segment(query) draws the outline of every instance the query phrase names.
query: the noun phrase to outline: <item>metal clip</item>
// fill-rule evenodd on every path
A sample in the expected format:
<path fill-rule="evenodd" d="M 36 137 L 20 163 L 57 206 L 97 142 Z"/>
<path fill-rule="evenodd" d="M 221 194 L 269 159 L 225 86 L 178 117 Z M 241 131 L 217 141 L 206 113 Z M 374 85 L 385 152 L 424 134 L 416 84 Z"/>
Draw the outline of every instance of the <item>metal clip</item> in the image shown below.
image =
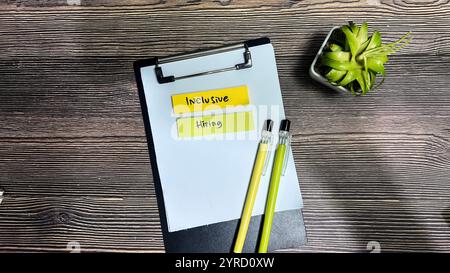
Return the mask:
<path fill-rule="evenodd" d="M 252 60 L 251 53 L 247 44 L 243 44 L 225 47 L 194 53 L 170 57 L 165 58 L 156 60 L 155 71 L 158 83 L 162 84 L 172 82 L 183 79 L 207 75 L 224 72 L 236 70 L 246 69 L 252 67 Z M 244 58 L 244 62 L 235 65 L 230 67 L 207 71 L 202 72 L 198 73 L 185 75 L 181 76 L 164 76 L 162 69 L 160 65 L 162 64 L 194 58 L 206 56 L 221 53 L 230 51 L 242 48 L 242 47 L 246 48 L 243 54 Z"/>
<path fill-rule="evenodd" d="M 268 135 L 266 137 L 267 148 L 267 152 L 262 173 L 262 174 L 264 177 L 268 168 L 269 163 L 271 155 L 271 151 L 272 147 L 271 148 L 273 141 L 273 137 L 272 132 L 266 131 L 263 133 Z"/>
<path fill-rule="evenodd" d="M 284 176 L 286 172 L 287 167 L 290 153 L 291 149 L 291 141 L 292 137 L 288 132 L 288 135 L 286 137 L 286 146 L 285 157 L 283 163 L 282 172 L 282 176 Z"/>
<path fill-rule="evenodd" d="M 0 205 L 2 203 L 3 199 L 4 190 L 2 189 L 0 189 Z"/>
<path fill-rule="evenodd" d="M 279 140 L 279 144 L 281 145 L 285 145 L 285 152 L 282 169 L 282 176 L 284 176 L 287 168 L 291 146 L 291 135 L 289 131 L 291 122 L 287 119 L 285 119 L 281 121 L 280 125 Z"/>
<path fill-rule="evenodd" d="M 265 176 L 268 167 L 271 154 L 271 148 L 273 140 L 273 135 L 272 131 L 273 125 L 273 121 L 269 119 L 265 121 L 264 127 L 262 131 L 261 142 L 262 143 L 267 145 L 266 147 L 267 151 L 262 172 L 262 175 Z"/>

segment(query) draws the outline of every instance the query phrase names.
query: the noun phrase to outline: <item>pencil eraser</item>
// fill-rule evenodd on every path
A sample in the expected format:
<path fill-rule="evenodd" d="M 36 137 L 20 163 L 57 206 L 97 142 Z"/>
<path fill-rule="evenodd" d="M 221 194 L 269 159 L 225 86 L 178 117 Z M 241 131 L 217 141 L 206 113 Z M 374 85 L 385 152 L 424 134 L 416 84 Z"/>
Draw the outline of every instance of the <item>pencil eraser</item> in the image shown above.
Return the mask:
<path fill-rule="evenodd" d="M 273 127 L 273 121 L 271 119 L 267 119 L 269 120 L 266 120 L 263 128 L 265 130 L 271 132 Z"/>
<path fill-rule="evenodd" d="M 280 127 L 280 131 L 287 131 L 287 133 L 290 129 L 290 124 L 291 124 L 290 120 L 286 119 L 285 119 L 281 121 Z"/>

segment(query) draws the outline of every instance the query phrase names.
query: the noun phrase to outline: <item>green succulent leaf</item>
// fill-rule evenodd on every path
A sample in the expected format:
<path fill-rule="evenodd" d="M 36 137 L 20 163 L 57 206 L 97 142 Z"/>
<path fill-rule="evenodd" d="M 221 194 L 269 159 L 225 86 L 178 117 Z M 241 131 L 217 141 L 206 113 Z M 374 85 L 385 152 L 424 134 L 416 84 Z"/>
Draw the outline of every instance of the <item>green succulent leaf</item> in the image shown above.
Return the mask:
<path fill-rule="evenodd" d="M 321 62 L 322 65 L 327 66 L 334 69 L 339 70 L 345 71 L 349 71 L 357 69 L 361 69 L 362 67 L 360 64 L 354 61 L 340 61 L 331 59 L 326 57 L 322 57 Z"/>
<path fill-rule="evenodd" d="M 378 31 L 374 31 L 373 35 L 370 37 L 368 46 L 367 46 L 366 50 L 372 49 L 373 48 L 380 47 L 381 45 L 381 35 Z"/>
<path fill-rule="evenodd" d="M 382 57 L 378 57 L 366 58 L 366 67 L 371 70 L 373 71 L 384 75 L 385 71 L 384 68 L 384 64 L 387 60 L 387 57 L 385 56 L 380 56 Z"/>
<path fill-rule="evenodd" d="M 323 57 L 326 58 L 337 61 L 342 62 L 349 62 L 351 57 L 351 54 L 348 52 L 340 51 L 337 51 L 333 52 L 328 52 L 324 53 Z"/>
<path fill-rule="evenodd" d="M 340 86 L 345 86 L 356 79 L 358 70 L 349 70 L 346 74 L 344 78 L 337 84 Z"/>
<path fill-rule="evenodd" d="M 350 30 L 356 35 L 357 35 L 359 30 L 358 26 L 351 21 L 350 20 L 348 27 L 349 25 Z"/>
<path fill-rule="evenodd" d="M 338 70 L 334 69 L 331 69 L 327 74 L 326 72 L 325 76 L 328 80 L 328 81 L 333 83 L 337 82 L 342 79 L 347 72 L 345 71 Z"/>
<path fill-rule="evenodd" d="M 343 26 L 342 29 L 346 37 L 349 48 L 353 58 L 354 58 L 359 47 L 358 41 L 355 35 L 349 26 Z"/>
<path fill-rule="evenodd" d="M 359 31 L 356 37 L 360 47 L 368 40 L 368 25 L 367 23 L 363 23 L 359 30 Z"/>
<path fill-rule="evenodd" d="M 371 88 L 373 84 L 372 85 L 372 80 L 369 71 L 364 70 L 363 69 L 361 73 L 364 81 L 364 88 L 362 88 L 362 93 L 363 95 L 367 93 Z"/>
<path fill-rule="evenodd" d="M 356 53 L 356 57 L 357 56 L 365 50 L 369 44 L 370 40 L 366 40 L 365 42 L 360 45 Z"/>
<path fill-rule="evenodd" d="M 355 71 L 356 77 L 356 79 L 361 89 L 362 93 L 363 94 L 367 93 L 367 86 L 363 72 L 365 72 L 366 71 L 359 70 L 357 71 Z"/>
<path fill-rule="evenodd" d="M 407 39 L 407 38 L 410 34 L 410 32 L 408 32 L 402 37 L 398 40 L 394 42 L 385 45 L 381 45 L 377 47 L 371 48 L 363 52 L 358 56 L 357 57 L 358 60 L 361 60 L 366 57 L 368 58 L 371 57 L 380 57 L 389 55 L 394 53 L 398 51 L 407 45 L 411 40 L 411 38 Z"/>
<path fill-rule="evenodd" d="M 343 51 L 343 48 L 337 44 L 333 43 L 334 44 L 330 44 L 329 47 L 330 51 L 332 52 Z"/>
<path fill-rule="evenodd" d="M 377 73 L 373 71 L 369 70 L 370 77 L 371 83 L 369 90 L 373 89 L 375 85 L 376 79 L 376 75 Z"/>

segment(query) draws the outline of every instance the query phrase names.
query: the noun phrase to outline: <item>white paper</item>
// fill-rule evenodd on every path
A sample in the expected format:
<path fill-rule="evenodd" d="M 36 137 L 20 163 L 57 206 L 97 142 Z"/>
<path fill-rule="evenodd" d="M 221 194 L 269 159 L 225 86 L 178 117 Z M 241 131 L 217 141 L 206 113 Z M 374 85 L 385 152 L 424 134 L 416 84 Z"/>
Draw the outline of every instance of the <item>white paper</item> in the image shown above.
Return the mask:
<path fill-rule="evenodd" d="M 158 84 L 153 66 L 141 68 L 141 72 L 158 167 L 164 199 L 168 228 L 171 232 L 240 218 L 253 167 L 263 122 L 268 118 L 274 120 L 274 135 L 277 135 L 280 120 L 284 118 L 284 111 L 273 49 L 271 43 L 250 48 L 253 64 L 252 68 L 178 80 L 172 83 Z M 253 110 L 256 129 L 252 139 L 240 140 L 177 140 L 175 121 L 178 116 L 173 113 L 171 95 L 230 87 L 247 85 L 249 89 L 250 105 L 235 111 Z M 243 48 L 232 51 L 163 65 L 164 74 L 179 76 L 232 66 L 243 61 Z M 276 211 L 298 209 L 303 207 L 297 175 L 291 151 L 286 173 L 282 178 L 278 195 Z M 262 177 L 254 208 L 253 215 L 263 214 L 267 195 L 274 152 L 272 152 L 269 166 L 266 175 Z"/>

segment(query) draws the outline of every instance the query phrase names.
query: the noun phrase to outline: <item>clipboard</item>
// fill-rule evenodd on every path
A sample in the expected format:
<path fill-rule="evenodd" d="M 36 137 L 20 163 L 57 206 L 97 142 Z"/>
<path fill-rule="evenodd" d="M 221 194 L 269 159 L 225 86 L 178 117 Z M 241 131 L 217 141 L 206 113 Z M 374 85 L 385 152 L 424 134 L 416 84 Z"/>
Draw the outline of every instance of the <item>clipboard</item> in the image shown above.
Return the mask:
<path fill-rule="evenodd" d="M 269 114 L 255 107 L 251 112 L 259 117 L 255 119 L 255 125 L 270 117 L 277 126 L 284 117 L 284 111 L 276 66 L 274 51 L 269 39 L 265 37 L 228 46 L 161 58 L 156 57 L 135 62 L 134 67 L 157 198 L 165 248 L 167 252 L 211 252 L 226 253 L 232 250 L 236 235 L 257 145 L 259 141 L 258 137 L 240 142 L 226 141 L 219 142 L 211 141 L 184 142 L 172 137 L 177 128 L 173 125 L 180 116 L 174 115 L 170 98 L 174 95 L 242 85 L 248 86 L 250 95 L 250 104 L 246 107 L 267 105 L 278 106 L 278 111 L 267 110 Z M 281 185 L 277 204 L 269 247 L 269 251 L 297 247 L 306 243 L 306 232 L 303 220 L 302 210 L 303 204 L 292 154 L 290 152 L 289 175 Z M 243 252 L 255 252 L 262 224 L 264 208 L 270 174 L 270 170 L 262 180 Z M 259 134 L 258 124 L 252 133 Z M 208 148 L 216 152 L 205 152 Z M 216 175 L 219 170 L 225 173 Z"/>

